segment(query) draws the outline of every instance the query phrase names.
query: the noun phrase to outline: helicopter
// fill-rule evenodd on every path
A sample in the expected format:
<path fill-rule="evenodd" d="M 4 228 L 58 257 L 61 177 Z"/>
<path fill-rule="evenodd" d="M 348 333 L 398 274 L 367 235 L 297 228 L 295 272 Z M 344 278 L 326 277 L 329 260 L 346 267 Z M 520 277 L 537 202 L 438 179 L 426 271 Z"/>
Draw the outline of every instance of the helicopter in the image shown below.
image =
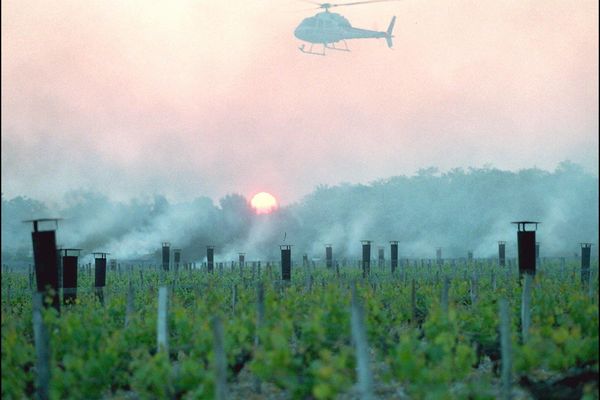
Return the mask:
<path fill-rule="evenodd" d="M 317 5 L 317 9 L 323 9 L 324 11 L 303 20 L 294 31 L 295 37 L 303 41 L 310 43 L 308 50 L 304 44 L 299 46 L 299 50 L 307 54 L 320 55 L 325 56 L 325 50 L 350 51 L 345 40 L 353 39 L 372 38 L 385 38 L 388 47 L 392 49 L 392 33 L 396 18 L 394 15 L 386 31 L 379 31 L 363 29 L 353 27 L 345 17 L 337 13 L 330 12 L 329 8 L 395 0 L 375 0 L 336 4 L 328 3 L 317 3 L 305 0 L 304 1 Z M 322 52 L 317 52 L 313 51 L 313 44 L 323 44 Z M 345 47 L 336 47 L 336 43 L 341 41 Z"/>

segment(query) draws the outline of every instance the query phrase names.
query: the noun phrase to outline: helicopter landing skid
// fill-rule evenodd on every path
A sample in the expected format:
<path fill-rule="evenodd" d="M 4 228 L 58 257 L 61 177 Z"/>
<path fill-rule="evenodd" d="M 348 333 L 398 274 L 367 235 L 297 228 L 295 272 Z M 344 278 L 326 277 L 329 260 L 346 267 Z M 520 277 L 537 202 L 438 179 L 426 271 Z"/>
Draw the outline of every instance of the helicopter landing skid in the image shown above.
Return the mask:
<path fill-rule="evenodd" d="M 314 52 L 312 51 L 313 45 L 311 44 L 309 49 L 307 50 L 305 50 L 305 45 L 303 44 L 299 46 L 299 50 L 304 53 L 307 54 L 318 55 L 323 56 L 327 55 L 325 53 L 325 49 L 326 45 L 324 45 L 322 53 Z"/>
<path fill-rule="evenodd" d="M 345 48 L 339 48 L 335 47 L 335 43 L 332 43 L 331 47 L 326 44 L 324 45 L 326 49 L 341 51 L 346 51 L 350 52 L 351 50 L 349 49 L 347 44 L 345 40 L 342 40 L 344 44 Z"/>

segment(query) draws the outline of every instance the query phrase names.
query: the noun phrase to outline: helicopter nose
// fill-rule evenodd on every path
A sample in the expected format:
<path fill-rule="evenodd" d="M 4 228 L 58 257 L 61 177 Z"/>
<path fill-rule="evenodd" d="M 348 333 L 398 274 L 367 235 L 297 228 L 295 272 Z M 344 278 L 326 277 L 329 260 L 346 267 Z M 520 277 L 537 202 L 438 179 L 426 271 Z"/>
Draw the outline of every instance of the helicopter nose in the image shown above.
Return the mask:
<path fill-rule="evenodd" d="M 300 26 L 298 26 L 294 31 L 294 36 L 299 39 L 304 41 L 308 41 L 307 39 L 306 30 L 304 27 Z"/>

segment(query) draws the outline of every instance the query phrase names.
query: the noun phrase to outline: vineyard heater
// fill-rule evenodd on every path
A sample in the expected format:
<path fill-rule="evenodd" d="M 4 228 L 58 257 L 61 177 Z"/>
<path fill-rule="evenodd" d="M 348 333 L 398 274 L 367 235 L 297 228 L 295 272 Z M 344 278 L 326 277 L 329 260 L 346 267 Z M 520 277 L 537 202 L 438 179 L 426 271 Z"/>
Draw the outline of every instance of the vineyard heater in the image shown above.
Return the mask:
<path fill-rule="evenodd" d="M 59 286 L 58 261 L 58 256 L 56 246 L 56 241 L 55 230 L 58 226 L 59 218 L 47 218 L 43 219 L 27 220 L 23 222 L 33 222 L 32 240 L 37 291 L 43 293 L 42 298 L 52 297 L 51 304 L 57 311 L 60 311 L 60 306 L 58 290 Z M 56 226 L 54 229 L 40 231 L 39 223 L 54 222 Z M 49 305 L 44 301 L 45 306 Z"/>
<path fill-rule="evenodd" d="M 391 265 L 391 272 L 394 273 L 398 265 L 398 241 L 390 241 L 390 245 Z"/>
<path fill-rule="evenodd" d="M 77 296 L 78 265 L 78 259 L 81 249 L 63 249 L 62 252 L 63 280 L 63 304 L 75 304 Z"/>
<path fill-rule="evenodd" d="M 326 249 L 326 267 L 329 269 L 333 267 L 332 247 L 332 246 L 333 245 L 329 244 L 324 245 L 326 246 L 325 251 Z"/>
<path fill-rule="evenodd" d="M 371 245 L 372 241 L 370 240 L 361 240 L 362 246 L 362 262 L 363 278 L 366 278 L 369 274 L 370 276 L 370 264 Z"/>
<path fill-rule="evenodd" d="M 104 305 L 103 289 L 106 285 L 106 256 L 111 253 L 101 252 L 95 252 L 93 253 L 95 260 L 95 288 L 96 294 L 101 304 Z"/>
<path fill-rule="evenodd" d="M 164 271 L 169 271 L 170 257 L 170 243 L 168 242 L 162 242 L 162 267 Z"/>
<path fill-rule="evenodd" d="M 291 245 L 280 245 L 281 255 L 281 268 L 282 280 L 287 281 L 291 281 Z"/>
<path fill-rule="evenodd" d="M 504 241 L 498 241 L 499 266 L 503 267 L 506 265 L 506 261 L 505 252 L 506 242 Z"/>
<path fill-rule="evenodd" d="M 537 225 L 541 222 L 533 221 L 516 221 L 512 224 L 517 224 L 518 232 L 517 231 L 518 249 L 518 255 L 519 273 L 521 274 L 525 273 L 535 275 L 536 269 L 536 233 Z M 534 225 L 534 230 L 526 231 L 527 225 Z"/>
<path fill-rule="evenodd" d="M 182 250 L 178 248 L 174 249 L 173 248 L 174 262 L 174 267 L 176 271 L 178 270 L 180 265 L 181 259 L 181 254 Z"/>
<path fill-rule="evenodd" d="M 581 282 L 588 285 L 590 277 L 590 271 L 591 249 L 592 243 L 580 243 L 581 247 Z"/>
<path fill-rule="evenodd" d="M 209 273 L 212 273 L 214 268 L 214 246 L 210 245 L 209 245 L 207 247 L 207 269 Z"/>

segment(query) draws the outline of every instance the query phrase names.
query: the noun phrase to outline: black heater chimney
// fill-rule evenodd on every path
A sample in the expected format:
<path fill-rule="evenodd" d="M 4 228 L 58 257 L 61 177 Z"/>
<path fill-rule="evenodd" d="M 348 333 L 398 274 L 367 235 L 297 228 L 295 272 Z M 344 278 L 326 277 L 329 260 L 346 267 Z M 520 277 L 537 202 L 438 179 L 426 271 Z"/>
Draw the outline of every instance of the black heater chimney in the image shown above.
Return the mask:
<path fill-rule="evenodd" d="M 505 252 L 506 242 L 504 241 L 498 241 L 499 262 L 499 266 L 505 267 L 504 266 L 506 265 L 506 261 Z"/>
<path fill-rule="evenodd" d="M 78 259 L 81 249 L 63 249 L 62 263 L 63 265 L 63 304 L 75 304 L 77 296 L 78 263 Z"/>
<path fill-rule="evenodd" d="M 60 303 L 58 291 L 59 286 L 58 255 L 56 247 L 56 241 L 55 230 L 60 219 L 54 218 L 28 220 L 23 222 L 33 222 L 32 240 L 35 270 L 37 287 L 37 291 L 43 293 L 42 298 L 45 299 L 51 295 L 51 304 L 57 311 L 60 311 Z M 56 226 L 54 229 L 39 231 L 39 223 L 54 222 Z M 43 301 L 45 306 L 51 305 Z"/>
<path fill-rule="evenodd" d="M 584 285 L 589 283 L 590 275 L 591 245 L 593 244 L 589 243 L 581 243 L 581 281 Z"/>
<path fill-rule="evenodd" d="M 364 278 L 370 275 L 370 267 L 371 255 L 370 257 L 371 251 L 371 245 L 372 241 L 368 240 L 363 240 L 361 241 L 362 245 L 362 260 L 363 278 Z"/>
<path fill-rule="evenodd" d="M 329 269 L 333 267 L 332 247 L 332 245 L 330 244 L 326 244 L 326 267 Z"/>
<path fill-rule="evenodd" d="M 164 271 L 169 271 L 170 257 L 170 243 L 168 242 L 162 242 L 162 267 Z"/>
<path fill-rule="evenodd" d="M 291 281 L 291 245 L 280 245 L 281 255 L 281 268 L 282 280 L 287 281 Z"/>
<path fill-rule="evenodd" d="M 181 249 L 177 248 L 178 249 L 173 249 L 174 259 L 174 267 L 176 271 L 178 270 L 180 265 L 181 259 Z"/>
<path fill-rule="evenodd" d="M 245 253 L 238 253 L 238 259 L 240 271 L 242 271 L 242 270 L 245 265 Z"/>
<path fill-rule="evenodd" d="M 379 246 L 378 249 L 378 266 L 379 268 L 383 268 L 384 267 L 385 259 L 384 252 L 384 248 L 383 246 Z"/>
<path fill-rule="evenodd" d="M 95 252 L 93 253 L 95 260 L 95 287 L 97 296 L 101 303 L 104 304 L 103 288 L 106 286 L 106 256 L 111 253 L 101 252 Z"/>
<path fill-rule="evenodd" d="M 522 274 L 526 273 L 528 274 L 535 275 L 536 269 L 536 233 L 537 225 L 541 222 L 533 221 L 516 221 L 511 223 L 517 224 L 518 230 L 517 234 L 518 246 L 518 255 L 519 273 Z M 534 225 L 534 230 L 530 231 L 526 230 L 528 224 Z"/>
<path fill-rule="evenodd" d="M 210 273 L 212 273 L 214 268 L 214 246 L 210 245 L 208 246 L 207 247 L 207 271 Z"/>
<path fill-rule="evenodd" d="M 391 272 L 394 273 L 398 265 L 398 241 L 390 241 L 390 246 L 391 268 Z"/>

